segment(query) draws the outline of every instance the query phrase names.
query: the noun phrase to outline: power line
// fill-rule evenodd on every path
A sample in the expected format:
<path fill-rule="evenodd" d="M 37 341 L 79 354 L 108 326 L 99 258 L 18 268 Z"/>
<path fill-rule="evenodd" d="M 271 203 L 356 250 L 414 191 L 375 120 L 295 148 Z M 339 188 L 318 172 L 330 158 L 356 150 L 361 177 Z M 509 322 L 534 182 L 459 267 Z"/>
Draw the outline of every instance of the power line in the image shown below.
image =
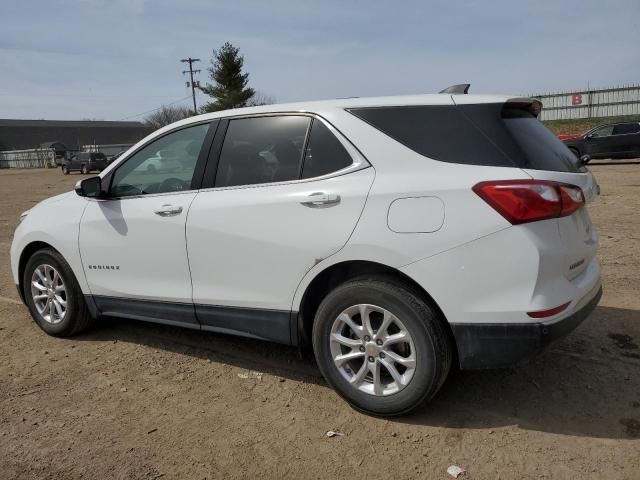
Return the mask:
<path fill-rule="evenodd" d="M 160 110 L 165 107 L 168 106 L 174 105 L 174 104 L 182 102 L 190 98 L 189 94 L 188 96 L 182 98 L 163 105 L 157 108 L 137 114 L 125 117 L 118 120 L 116 121 L 121 121 L 151 113 Z"/>
<path fill-rule="evenodd" d="M 188 72 L 190 73 L 190 85 L 192 90 L 193 106 L 194 114 L 197 114 L 196 100 L 195 93 L 195 88 L 193 76 L 194 73 L 199 73 L 201 70 L 193 70 L 193 64 L 200 61 L 200 59 L 188 57 L 188 58 L 179 60 L 183 63 L 189 63 L 189 69 L 182 72 L 184 74 Z"/>

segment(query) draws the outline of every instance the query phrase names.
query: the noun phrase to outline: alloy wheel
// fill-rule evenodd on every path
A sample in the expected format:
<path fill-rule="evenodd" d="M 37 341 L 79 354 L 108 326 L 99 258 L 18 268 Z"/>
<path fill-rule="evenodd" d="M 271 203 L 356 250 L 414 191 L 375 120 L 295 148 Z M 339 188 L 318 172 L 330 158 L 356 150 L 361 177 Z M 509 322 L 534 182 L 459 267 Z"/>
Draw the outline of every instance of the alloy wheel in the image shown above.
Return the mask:
<path fill-rule="evenodd" d="M 343 377 L 354 387 L 365 393 L 376 396 L 385 396 L 399 392 L 407 386 L 413 377 L 416 366 L 416 355 L 414 343 L 408 329 L 394 314 L 381 307 L 369 304 L 358 304 L 345 309 L 335 320 L 332 326 L 330 340 L 330 349 L 334 364 Z"/>
<path fill-rule="evenodd" d="M 63 278 L 55 268 L 47 264 L 43 264 L 35 267 L 31 280 L 31 294 L 36 309 L 44 321 L 51 324 L 58 324 L 64 320 L 67 310 L 67 290 Z"/>

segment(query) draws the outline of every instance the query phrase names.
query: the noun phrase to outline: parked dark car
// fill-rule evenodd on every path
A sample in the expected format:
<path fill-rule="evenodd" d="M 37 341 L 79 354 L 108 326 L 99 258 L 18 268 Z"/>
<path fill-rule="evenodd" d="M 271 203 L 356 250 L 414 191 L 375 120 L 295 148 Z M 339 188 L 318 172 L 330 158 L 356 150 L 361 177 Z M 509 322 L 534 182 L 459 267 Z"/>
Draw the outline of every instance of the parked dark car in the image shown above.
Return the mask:
<path fill-rule="evenodd" d="M 107 157 L 107 162 L 108 166 L 110 164 L 119 158 L 122 154 L 126 152 L 128 150 L 123 150 L 119 152 L 118 152 L 115 154 Z"/>
<path fill-rule="evenodd" d="M 640 157 L 640 122 L 628 122 L 597 126 L 585 133 L 576 137 L 563 140 L 565 144 L 578 158 L 587 155 L 592 159 L 597 158 L 629 158 Z"/>
<path fill-rule="evenodd" d="M 106 156 L 102 153 L 98 152 L 81 152 L 64 161 L 62 165 L 62 172 L 66 175 L 73 171 L 79 171 L 84 174 L 87 174 L 94 170 L 101 171 L 108 165 Z"/>

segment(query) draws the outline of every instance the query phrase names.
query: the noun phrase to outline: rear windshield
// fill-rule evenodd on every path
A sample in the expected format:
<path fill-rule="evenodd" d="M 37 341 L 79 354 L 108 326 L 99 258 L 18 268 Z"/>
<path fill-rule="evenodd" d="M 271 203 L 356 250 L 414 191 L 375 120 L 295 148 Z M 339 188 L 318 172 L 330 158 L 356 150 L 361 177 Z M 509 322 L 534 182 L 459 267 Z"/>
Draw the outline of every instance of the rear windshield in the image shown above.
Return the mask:
<path fill-rule="evenodd" d="M 528 104 L 489 104 L 417 106 L 357 108 L 348 111 L 404 145 L 420 154 L 436 160 L 454 163 L 490 166 L 498 166 L 569 172 L 577 172 L 576 159 L 569 149 L 530 112 Z"/>

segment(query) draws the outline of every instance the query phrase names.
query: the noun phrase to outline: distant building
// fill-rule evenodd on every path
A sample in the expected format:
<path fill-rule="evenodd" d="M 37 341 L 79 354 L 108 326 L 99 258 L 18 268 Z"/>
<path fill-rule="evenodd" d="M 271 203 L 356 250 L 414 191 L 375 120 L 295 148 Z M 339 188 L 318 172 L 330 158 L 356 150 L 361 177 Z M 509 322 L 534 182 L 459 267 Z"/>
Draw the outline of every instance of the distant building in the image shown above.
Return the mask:
<path fill-rule="evenodd" d="M 36 148 L 46 144 L 59 146 L 63 145 L 69 150 L 80 150 L 83 145 L 104 144 L 134 144 L 152 131 L 152 129 L 140 122 L 120 121 L 77 121 L 55 120 L 32 120 L 0 119 L 0 150 L 15 150 Z"/>

